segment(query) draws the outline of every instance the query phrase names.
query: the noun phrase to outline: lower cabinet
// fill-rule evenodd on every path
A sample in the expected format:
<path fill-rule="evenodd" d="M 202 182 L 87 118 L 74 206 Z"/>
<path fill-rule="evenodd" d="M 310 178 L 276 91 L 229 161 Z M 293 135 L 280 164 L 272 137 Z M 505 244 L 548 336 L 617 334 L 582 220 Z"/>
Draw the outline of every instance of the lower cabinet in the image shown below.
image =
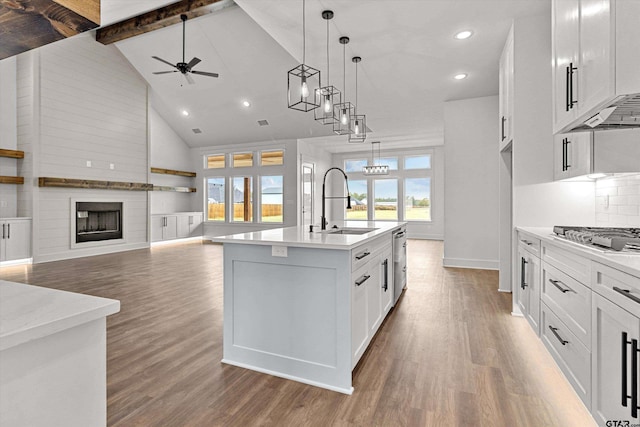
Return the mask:
<path fill-rule="evenodd" d="M 25 218 L 15 218 L 13 219 L 4 219 L 0 220 L 0 262 L 31 258 L 31 219 Z"/>
<path fill-rule="evenodd" d="M 382 316 L 385 317 L 392 307 L 394 303 L 394 281 L 393 283 L 394 274 L 393 270 L 394 266 L 394 261 L 392 257 L 392 251 L 390 247 L 389 249 L 385 251 L 380 258 L 380 276 L 381 298 Z"/>
<path fill-rule="evenodd" d="M 196 237 L 202 235 L 202 230 L 203 214 L 196 212 L 180 212 L 180 213 L 161 215 L 151 215 L 151 241 L 154 242 L 179 238 Z"/>
<path fill-rule="evenodd" d="M 518 251 L 518 260 L 517 271 L 519 283 L 516 292 L 518 306 L 523 315 L 531 325 L 539 336 L 540 330 L 540 299 L 541 277 L 541 268 L 540 259 L 529 251 L 523 244 L 519 244 Z"/>

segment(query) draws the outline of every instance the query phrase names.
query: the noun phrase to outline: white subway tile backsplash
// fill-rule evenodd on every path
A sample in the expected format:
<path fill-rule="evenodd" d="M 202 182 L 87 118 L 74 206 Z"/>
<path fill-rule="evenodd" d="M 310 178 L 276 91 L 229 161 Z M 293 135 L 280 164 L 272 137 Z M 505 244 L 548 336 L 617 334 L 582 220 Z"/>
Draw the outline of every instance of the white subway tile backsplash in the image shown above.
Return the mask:
<path fill-rule="evenodd" d="M 640 174 L 628 175 L 616 176 L 609 178 L 601 179 L 596 182 L 596 223 L 598 226 L 617 227 L 640 227 Z M 606 196 L 609 196 L 607 205 Z"/>

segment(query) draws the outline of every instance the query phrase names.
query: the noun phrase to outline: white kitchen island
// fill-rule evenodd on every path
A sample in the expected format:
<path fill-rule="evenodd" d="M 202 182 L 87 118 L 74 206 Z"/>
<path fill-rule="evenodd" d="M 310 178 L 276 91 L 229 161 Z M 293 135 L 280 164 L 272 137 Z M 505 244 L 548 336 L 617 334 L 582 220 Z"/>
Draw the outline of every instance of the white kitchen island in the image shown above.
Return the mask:
<path fill-rule="evenodd" d="M 119 301 L 0 280 L 0 426 L 23 427 L 55 426 L 76 427 L 106 426 L 106 316 L 118 312 L 120 307 Z"/>
<path fill-rule="evenodd" d="M 211 239 L 224 245 L 224 325 L 223 362 L 348 394 L 352 394 L 352 370 L 364 352 L 393 304 L 393 280 L 392 233 L 406 224 L 399 222 L 358 222 L 346 222 L 337 230 L 310 232 L 299 227 L 292 227 L 218 237 Z"/>

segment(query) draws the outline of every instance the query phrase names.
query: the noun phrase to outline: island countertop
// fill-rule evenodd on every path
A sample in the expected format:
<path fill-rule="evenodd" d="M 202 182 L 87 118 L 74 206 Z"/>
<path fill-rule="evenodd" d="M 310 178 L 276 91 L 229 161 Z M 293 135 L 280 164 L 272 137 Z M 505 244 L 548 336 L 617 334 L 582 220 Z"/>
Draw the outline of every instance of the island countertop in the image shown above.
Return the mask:
<path fill-rule="evenodd" d="M 4 350 L 32 340 L 38 339 L 120 311 L 120 302 L 116 300 L 80 294 L 47 288 L 0 280 L 0 350 Z"/>
<path fill-rule="evenodd" d="M 332 233 L 335 229 L 329 228 L 321 232 L 318 226 L 314 227 L 314 232 L 310 232 L 308 228 L 299 226 L 273 229 L 215 237 L 211 238 L 212 242 L 243 244 L 264 245 L 279 245 L 283 246 L 349 250 L 368 241 L 406 225 L 406 222 L 370 221 L 347 221 L 338 224 L 338 230 L 347 228 L 352 229 L 373 228 L 374 230 L 361 234 L 342 234 Z"/>

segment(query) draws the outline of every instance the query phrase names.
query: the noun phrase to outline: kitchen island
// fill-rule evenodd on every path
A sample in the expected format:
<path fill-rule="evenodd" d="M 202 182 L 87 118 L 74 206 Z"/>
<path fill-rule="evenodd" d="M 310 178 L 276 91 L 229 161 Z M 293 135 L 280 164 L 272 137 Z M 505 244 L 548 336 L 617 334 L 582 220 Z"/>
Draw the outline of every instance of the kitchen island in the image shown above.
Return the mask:
<path fill-rule="evenodd" d="M 298 226 L 217 237 L 213 241 L 223 243 L 224 259 L 224 321 L 223 362 L 348 394 L 352 394 L 352 371 L 394 303 L 392 238 L 394 232 L 406 224 L 401 222 L 358 222 L 344 222 L 339 228 L 312 232 Z"/>

